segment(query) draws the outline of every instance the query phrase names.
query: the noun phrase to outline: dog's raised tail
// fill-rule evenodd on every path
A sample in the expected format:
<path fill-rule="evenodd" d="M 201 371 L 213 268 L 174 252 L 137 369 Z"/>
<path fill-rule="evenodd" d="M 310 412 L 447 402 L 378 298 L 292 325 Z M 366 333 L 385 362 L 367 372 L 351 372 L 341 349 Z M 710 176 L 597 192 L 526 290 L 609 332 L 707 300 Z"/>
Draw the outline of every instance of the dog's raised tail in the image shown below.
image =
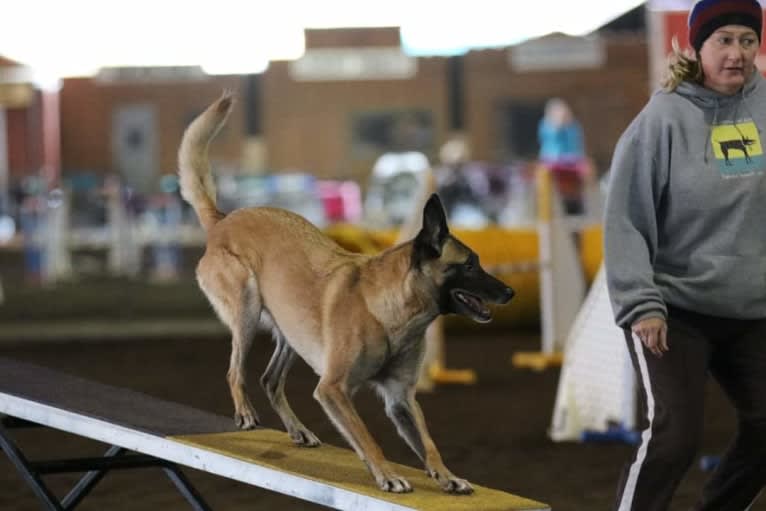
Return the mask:
<path fill-rule="evenodd" d="M 225 123 L 232 108 L 233 96 L 229 90 L 223 92 L 222 96 L 191 122 L 183 134 L 178 154 L 180 191 L 183 198 L 193 207 L 204 229 L 208 230 L 226 215 L 217 208 L 216 197 L 216 190 L 211 171 L 208 152 L 210 142 L 220 130 Z"/>

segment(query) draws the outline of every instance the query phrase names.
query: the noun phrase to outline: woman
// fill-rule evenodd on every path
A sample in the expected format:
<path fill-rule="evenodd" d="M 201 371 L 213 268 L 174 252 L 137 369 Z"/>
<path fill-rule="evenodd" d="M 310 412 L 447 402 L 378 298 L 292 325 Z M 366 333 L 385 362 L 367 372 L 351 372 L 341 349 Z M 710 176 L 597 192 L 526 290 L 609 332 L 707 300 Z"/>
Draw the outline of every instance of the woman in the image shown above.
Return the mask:
<path fill-rule="evenodd" d="M 623 134 L 614 152 L 605 216 L 605 259 L 608 285 L 617 324 L 624 328 L 642 396 L 643 439 L 620 480 L 615 510 L 667 510 L 673 494 L 696 454 L 702 434 L 704 387 L 708 371 L 717 380 L 737 411 L 738 427 L 733 443 L 706 485 L 694 510 L 747 510 L 766 482 L 766 172 L 761 130 L 766 127 L 766 84 L 754 64 L 760 43 L 763 10 L 756 0 L 703 0 L 695 4 L 689 16 L 689 41 L 695 56 L 682 55 L 677 46 L 663 90 L 656 93 Z"/>

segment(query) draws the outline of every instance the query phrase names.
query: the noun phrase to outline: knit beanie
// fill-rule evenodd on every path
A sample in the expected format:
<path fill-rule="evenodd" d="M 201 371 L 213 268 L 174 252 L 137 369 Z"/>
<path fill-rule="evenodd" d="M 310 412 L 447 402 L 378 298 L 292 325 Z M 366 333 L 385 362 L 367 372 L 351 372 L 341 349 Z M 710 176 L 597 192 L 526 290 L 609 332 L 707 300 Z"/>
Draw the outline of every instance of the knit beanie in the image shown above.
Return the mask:
<path fill-rule="evenodd" d="M 727 25 L 741 25 L 753 29 L 761 41 L 762 19 L 762 8 L 757 0 L 700 0 L 695 4 L 690 12 L 688 20 L 689 32 L 689 42 L 696 52 L 699 52 L 705 40 L 714 32 L 721 27 Z"/>

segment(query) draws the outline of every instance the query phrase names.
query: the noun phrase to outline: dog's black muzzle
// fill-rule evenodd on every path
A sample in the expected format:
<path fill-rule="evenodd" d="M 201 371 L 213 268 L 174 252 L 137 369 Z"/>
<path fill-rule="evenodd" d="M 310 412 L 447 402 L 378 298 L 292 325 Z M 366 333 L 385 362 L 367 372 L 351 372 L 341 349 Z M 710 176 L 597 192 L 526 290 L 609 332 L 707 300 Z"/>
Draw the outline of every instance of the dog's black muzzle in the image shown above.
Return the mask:
<path fill-rule="evenodd" d="M 501 298 L 495 303 L 502 304 L 507 304 L 515 295 L 515 291 L 510 287 L 506 287 L 504 291 L 503 290 Z"/>
<path fill-rule="evenodd" d="M 515 294 L 514 290 L 501 281 L 479 269 L 478 273 L 469 278 L 459 278 L 452 281 L 447 295 L 448 299 L 443 310 L 447 313 L 456 313 L 467 317 L 477 322 L 483 323 L 491 321 L 492 317 L 491 310 L 485 303 L 489 303 L 501 305 L 509 302 Z"/>

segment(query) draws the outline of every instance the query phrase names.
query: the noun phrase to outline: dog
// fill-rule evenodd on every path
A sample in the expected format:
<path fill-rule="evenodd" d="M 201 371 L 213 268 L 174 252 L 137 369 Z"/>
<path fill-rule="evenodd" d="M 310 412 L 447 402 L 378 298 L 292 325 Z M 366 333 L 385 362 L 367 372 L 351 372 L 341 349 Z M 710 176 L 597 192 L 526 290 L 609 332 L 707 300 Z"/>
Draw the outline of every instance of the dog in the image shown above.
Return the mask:
<path fill-rule="evenodd" d="M 266 207 L 242 208 L 226 214 L 217 208 L 215 188 L 208 157 L 208 145 L 223 126 L 233 107 L 233 94 L 226 92 L 190 123 L 183 135 L 179 149 L 179 178 L 182 197 L 193 207 L 206 234 L 206 249 L 196 268 L 197 282 L 220 319 L 232 332 L 232 346 L 227 379 L 234 405 L 236 426 L 248 430 L 261 424 L 247 392 L 245 360 L 259 324 L 270 328 L 277 346 L 259 382 L 295 445 L 310 447 L 321 445 L 319 439 L 297 418 L 284 393 L 286 375 L 298 355 L 320 376 L 313 396 L 367 467 L 381 490 L 399 493 L 412 491 L 410 483 L 394 471 L 353 406 L 352 396 L 364 384 L 371 384 L 383 398 L 386 412 L 400 434 L 423 462 L 427 472 L 446 492 L 464 494 L 473 492 L 471 484 L 448 471 L 429 433 L 420 407 L 415 398 L 415 387 L 423 357 L 425 328 L 440 314 L 461 314 L 481 323 L 491 320 L 491 312 L 486 303 L 506 304 L 515 291 L 483 270 L 475 253 L 450 234 L 439 196 L 431 195 L 423 210 L 423 226 L 413 240 L 395 246 L 375 256 L 347 252 L 301 216 L 285 210 Z"/>
<path fill-rule="evenodd" d="M 725 161 L 725 165 L 730 166 L 732 165 L 729 158 L 729 150 L 738 150 L 743 152 L 747 164 L 752 162 L 752 161 L 748 151 L 748 146 L 755 145 L 755 140 L 743 136 L 741 139 L 719 141 L 720 148 L 723 154 Z"/>

